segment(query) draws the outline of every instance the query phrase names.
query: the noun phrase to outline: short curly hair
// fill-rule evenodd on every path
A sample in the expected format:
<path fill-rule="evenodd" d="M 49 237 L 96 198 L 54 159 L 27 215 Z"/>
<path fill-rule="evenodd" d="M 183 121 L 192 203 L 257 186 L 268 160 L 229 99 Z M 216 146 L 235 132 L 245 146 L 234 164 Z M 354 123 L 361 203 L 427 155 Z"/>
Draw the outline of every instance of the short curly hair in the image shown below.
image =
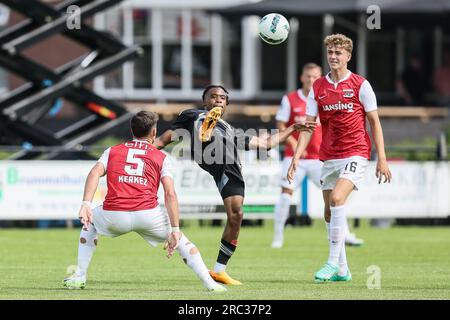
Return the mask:
<path fill-rule="evenodd" d="M 209 90 L 213 89 L 214 88 L 218 88 L 222 89 L 228 96 L 229 93 L 223 86 L 219 85 L 211 84 L 213 85 L 210 85 L 204 88 L 204 90 L 202 94 L 202 99 L 204 102 L 205 97 Z"/>
<path fill-rule="evenodd" d="M 202 101 L 205 101 L 206 94 L 212 89 L 215 88 L 219 88 L 223 90 L 226 94 L 226 103 L 228 106 L 229 102 L 229 97 L 228 99 L 229 92 L 223 86 L 219 85 L 212 84 L 204 88 L 204 90 L 202 94 Z"/>
<path fill-rule="evenodd" d="M 324 39 L 324 43 L 326 47 L 331 46 L 341 47 L 343 48 L 350 53 L 352 53 L 353 47 L 353 41 L 349 38 L 346 36 L 342 34 L 333 34 L 328 36 Z"/>

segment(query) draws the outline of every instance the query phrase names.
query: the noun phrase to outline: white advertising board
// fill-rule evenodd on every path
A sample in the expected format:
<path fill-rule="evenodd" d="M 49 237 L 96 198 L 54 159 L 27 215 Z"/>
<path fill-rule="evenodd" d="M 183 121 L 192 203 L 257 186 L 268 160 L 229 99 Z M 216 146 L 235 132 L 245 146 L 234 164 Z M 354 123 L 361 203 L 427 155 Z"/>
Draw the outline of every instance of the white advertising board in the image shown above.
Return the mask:
<path fill-rule="evenodd" d="M 77 214 L 83 194 L 85 179 L 94 162 L 88 161 L 0 161 L 0 220 L 13 219 L 68 219 L 77 218 Z M 348 202 L 348 216 L 364 218 L 405 217 L 446 217 L 450 215 L 450 162 L 421 162 L 390 163 L 393 179 L 391 184 L 378 184 L 375 175 L 375 163 L 371 163 L 366 172 L 365 185 L 358 191 L 353 193 Z M 175 161 L 173 167 L 175 184 L 181 208 L 182 218 L 223 218 L 223 203 L 211 176 L 191 161 Z M 273 209 L 280 192 L 279 181 L 280 167 L 278 161 L 261 161 L 244 164 L 243 172 L 246 183 L 245 218 L 273 218 Z M 323 215 L 323 205 L 321 191 L 308 181 L 307 193 L 303 192 L 303 206 L 312 217 L 320 219 Z M 106 181 L 102 177 L 94 201 L 95 206 L 101 204 L 106 194 Z M 292 204 L 300 204 L 300 192 L 296 192 Z M 162 187 L 159 191 L 160 204 L 164 200 Z"/>
<path fill-rule="evenodd" d="M 384 183 L 378 184 L 378 180 L 375 175 L 376 162 L 371 162 L 365 173 L 365 181 L 360 190 L 352 193 L 348 200 L 347 216 L 352 217 L 382 218 L 393 217 L 402 218 L 446 217 L 450 215 L 450 162 L 426 162 L 420 163 L 412 162 L 390 163 L 389 167 L 392 173 L 393 179 L 390 183 Z M 321 192 L 309 182 L 308 193 L 308 212 L 313 217 L 323 217 L 323 204 Z"/>

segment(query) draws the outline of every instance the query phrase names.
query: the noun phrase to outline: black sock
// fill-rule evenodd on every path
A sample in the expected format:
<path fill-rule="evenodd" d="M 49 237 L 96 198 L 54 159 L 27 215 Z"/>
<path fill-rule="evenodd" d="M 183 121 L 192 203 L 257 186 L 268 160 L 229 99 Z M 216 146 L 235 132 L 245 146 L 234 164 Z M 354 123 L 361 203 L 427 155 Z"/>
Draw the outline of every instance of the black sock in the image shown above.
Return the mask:
<path fill-rule="evenodd" d="M 236 246 L 230 243 L 223 239 L 221 239 L 221 244 L 217 260 L 217 262 L 222 264 L 226 265 L 231 256 L 234 252 L 236 248 Z"/>

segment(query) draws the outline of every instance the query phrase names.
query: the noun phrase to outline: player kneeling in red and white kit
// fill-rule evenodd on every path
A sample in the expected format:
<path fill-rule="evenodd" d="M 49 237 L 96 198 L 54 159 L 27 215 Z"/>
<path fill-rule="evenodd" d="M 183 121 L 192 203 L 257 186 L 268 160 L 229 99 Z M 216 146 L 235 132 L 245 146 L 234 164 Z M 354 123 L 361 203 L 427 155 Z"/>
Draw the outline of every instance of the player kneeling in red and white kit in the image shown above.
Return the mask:
<path fill-rule="evenodd" d="M 156 126 L 158 118 L 157 114 L 151 112 L 141 111 L 134 115 L 130 122 L 133 140 L 118 145 L 107 149 L 89 173 L 85 185 L 83 200 L 79 213 L 83 227 L 80 234 L 77 269 L 73 275 L 64 280 L 64 286 L 71 289 L 83 289 L 86 283 L 88 266 L 97 245 L 97 234 L 114 237 L 134 231 L 144 238 L 150 245 L 155 246 L 159 243 L 163 242 L 169 258 L 177 250 L 185 262 L 196 274 L 206 288 L 211 291 L 218 292 L 226 291 L 225 287 L 217 283 L 211 278 L 198 249 L 179 229 L 179 217 L 178 202 L 168 156 L 153 146 L 157 134 Z M 100 177 L 106 175 L 108 191 L 102 206 L 91 209 L 91 203 L 98 185 Z M 166 213 L 159 207 L 157 194 L 160 182 L 164 188 Z"/>
<path fill-rule="evenodd" d="M 344 228 L 346 221 L 346 201 L 351 192 L 360 188 L 371 153 L 371 143 L 366 128 L 366 116 L 370 124 L 375 146 L 378 154 L 376 173 L 380 183 L 384 175 L 384 182 L 390 182 L 391 174 L 386 159 L 382 129 L 377 112 L 376 96 L 369 82 L 361 76 L 353 73 L 347 69 L 347 65 L 350 60 L 353 47 L 352 40 L 341 34 L 335 34 L 326 37 L 324 41 L 327 51 L 327 59 L 331 72 L 315 81 L 308 95 L 306 111 L 306 126 L 315 127 L 317 115 L 319 116 L 323 135 L 318 158 L 324 162 L 320 179 L 322 186 L 325 211 L 324 213 L 327 227 L 330 249 L 328 261 L 315 275 L 315 282 L 334 281 L 351 281 L 351 274 L 348 268 L 346 257 L 344 241 Z M 288 181 L 293 181 L 300 157 L 307 147 L 312 135 L 312 130 L 302 132 L 290 167 L 287 176 Z"/>

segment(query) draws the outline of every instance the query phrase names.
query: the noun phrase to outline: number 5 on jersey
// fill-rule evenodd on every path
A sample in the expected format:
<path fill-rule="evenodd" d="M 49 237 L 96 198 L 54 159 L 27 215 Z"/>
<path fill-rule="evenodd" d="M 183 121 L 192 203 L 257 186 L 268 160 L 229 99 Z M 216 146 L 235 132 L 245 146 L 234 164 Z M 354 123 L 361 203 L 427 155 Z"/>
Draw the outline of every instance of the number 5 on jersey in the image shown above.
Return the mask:
<path fill-rule="evenodd" d="M 132 164 L 136 165 L 134 166 L 130 165 L 126 165 L 124 168 L 125 172 L 129 175 L 136 176 L 141 176 L 143 175 L 144 165 L 144 161 L 140 158 L 134 156 L 140 155 L 144 155 L 146 154 L 146 150 L 136 149 L 129 149 L 126 162 Z"/>

